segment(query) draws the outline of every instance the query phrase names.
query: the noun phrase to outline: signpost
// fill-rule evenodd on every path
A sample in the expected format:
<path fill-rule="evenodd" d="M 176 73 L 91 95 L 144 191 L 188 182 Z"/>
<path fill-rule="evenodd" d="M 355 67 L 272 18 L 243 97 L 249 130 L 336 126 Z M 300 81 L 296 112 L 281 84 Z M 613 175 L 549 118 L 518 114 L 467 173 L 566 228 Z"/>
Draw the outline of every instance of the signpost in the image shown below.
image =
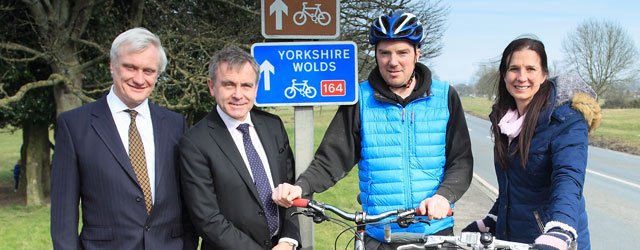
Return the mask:
<path fill-rule="evenodd" d="M 256 101 L 256 106 L 272 106 L 285 105 L 294 106 L 294 121 L 296 178 L 305 170 L 313 158 L 314 138 L 313 105 L 350 104 L 357 102 L 357 52 L 354 42 L 335 42 L 329 43 L 317 42 L 297 43 L 262 43 L 252 45 L 252 53 L 260 67 L 260 79 Z M 339 36 L 340 12 L 340 0 L 261 0 L 261 15 L 262 35 L 268 39 L 290 39 L 294 40 L 311 39 L 334 39 Z M 313 250 L 313 222 L 301 218 L 300 225 L 302 250 Z"/>
<path fill-rule="evenodd" d="M 305 39 L 336 39 L 339 35 L 340 13 L 339 9 L 340 7 L 339 0 L 261 0 L 262 35 L 266 38 Z"/>
<path fill-rule="evenodd" d="M 352 104 L 357 101 L 357 48 L 354 42 L 285 42 L 281 43 L 257 43 L 252 46 L 252 54 L 260 66 L 260 78 L 256 100 L 256 106 L 279 106 L 283 105 L 294 106 L 325 105 Z"/>

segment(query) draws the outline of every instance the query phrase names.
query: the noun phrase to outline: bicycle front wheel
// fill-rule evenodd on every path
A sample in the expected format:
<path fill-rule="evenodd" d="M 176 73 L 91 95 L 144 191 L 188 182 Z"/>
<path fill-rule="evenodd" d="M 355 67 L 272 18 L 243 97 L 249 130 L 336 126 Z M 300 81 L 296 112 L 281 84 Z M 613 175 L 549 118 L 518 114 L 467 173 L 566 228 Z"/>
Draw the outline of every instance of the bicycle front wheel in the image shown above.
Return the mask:
<path fill-rule="evenodd" d="M 296 25 L 300 26 L 306 23 L 307 16 L 306 16 L 304 12 L 300 11 L 301 12 L 296 12 L 293 17 L 293 21 Z"/>

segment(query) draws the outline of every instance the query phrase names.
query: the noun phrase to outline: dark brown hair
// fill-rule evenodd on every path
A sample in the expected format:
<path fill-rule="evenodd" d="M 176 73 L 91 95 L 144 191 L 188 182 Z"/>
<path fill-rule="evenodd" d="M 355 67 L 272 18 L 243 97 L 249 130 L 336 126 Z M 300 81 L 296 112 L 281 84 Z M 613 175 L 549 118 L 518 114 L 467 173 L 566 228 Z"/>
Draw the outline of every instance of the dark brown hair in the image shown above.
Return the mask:
<path fill-rule="evenodd" d="M 499 79 L 497 83 L 497 93 L 495 101 L 492 107 L 492 111 L 489 116 L 491 123 L 491 129 L 494 140 L 494 158 L 500 165 L 502 169 L 508 169 L 509 147 L 508 137 L 501 133 L 498 123 L 508 110 L 513 109 L 517 109 L 515 100 L 507 90 L 504 78 L 507 72 L 511 59 L 511 55 L 515 52 L 525 50 L 531 50 L 537 53 L 540 58 L 542 70 L 548 76 L 548 70 L 547 57 L 543 43 L 538 40 L 530 38 L 521 38 L 513 41 L 504 49 L 499 68 Z M 539 90 L 533 97 L 526 110 L 526 114 L 515 150 L 511 154 L 520 156 L 521 166 L 525 167 L 527 163 L 527 157 L 529 149 L 535 130 L 540 112 L 545 107 L 552 88 L 551 83 L 547 81 L 541 85 Z"/>

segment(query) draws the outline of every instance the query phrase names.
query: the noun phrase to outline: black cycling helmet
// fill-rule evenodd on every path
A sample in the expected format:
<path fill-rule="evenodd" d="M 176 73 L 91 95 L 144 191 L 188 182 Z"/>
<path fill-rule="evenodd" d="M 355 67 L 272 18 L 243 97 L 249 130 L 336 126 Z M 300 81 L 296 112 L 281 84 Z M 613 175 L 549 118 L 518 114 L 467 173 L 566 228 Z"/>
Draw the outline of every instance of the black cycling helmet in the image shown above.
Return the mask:
<path fill-rule="evenodd" d="M 370 44 L 375 45 L 381 40 L 390 40 L 403 39 L 407 40 L 416 46 L 420 44 L 423 36 L 423 28 L 421 23 L 415 15 L 401 10 L 397 10 L 386 15 L 382 15 L 373 21 L 370 31 L 369 40 Z"/>

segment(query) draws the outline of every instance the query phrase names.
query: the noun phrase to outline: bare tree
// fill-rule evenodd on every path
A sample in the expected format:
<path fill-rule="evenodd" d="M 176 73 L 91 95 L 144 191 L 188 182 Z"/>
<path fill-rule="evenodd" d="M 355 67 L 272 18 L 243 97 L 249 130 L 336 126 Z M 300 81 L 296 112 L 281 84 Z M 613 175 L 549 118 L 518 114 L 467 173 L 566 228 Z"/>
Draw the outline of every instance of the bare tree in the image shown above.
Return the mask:
<path fill-rule="evenodd" d="M 492 100 L 494 95 L 496 92 L 499 79 L 499 74 L 498 65 L 494 63 L 487 63 L 480 66 L 476 72 L 474 78 L 476 78 L 475 87 L 475 93 L 479 96 L 485 97 L 490 100 Z"/>
<path fill-rule="evenodd" d="M 436 57 L 440 55 L 444 46 L 442 38 L 446 29 L 446 19 L 450 11 L 450 7 L 439 0 L 434 1 L 432 0 L 416 1 L 406 0 L 370 0 L 366 1 L 341 1 L 341 40 L 351 40 L 357 43 L 359 54 L 359 79 L 366 79 L 371 69 L 375 67 L 374 48 L 368 42 L 370 27 L 373 20 L 383 14 L 387 14 L 395 10 L 404 10 L 415 14 L 422 23 L 425 31 L 421 46 L 421 59 L 428 59 Z"/>
<path fill-rule="evenodd" d="M 637 79 L 638 73 L 638 69 L 635 65 L 638 57 L 638 51 L 632 39 L 620 25 L 609 21 L 602 21 L 593 19 L 589 19 L 578 26 L 576 30 L 568 35 L 563 42 L 563 49 L 566 54 L 568 62 L 574 69 L 582 79 L 592 87 L 598 96 L 602 95 L 612 88 L 618 86 L 624 86 L 633 82 Z"/>

